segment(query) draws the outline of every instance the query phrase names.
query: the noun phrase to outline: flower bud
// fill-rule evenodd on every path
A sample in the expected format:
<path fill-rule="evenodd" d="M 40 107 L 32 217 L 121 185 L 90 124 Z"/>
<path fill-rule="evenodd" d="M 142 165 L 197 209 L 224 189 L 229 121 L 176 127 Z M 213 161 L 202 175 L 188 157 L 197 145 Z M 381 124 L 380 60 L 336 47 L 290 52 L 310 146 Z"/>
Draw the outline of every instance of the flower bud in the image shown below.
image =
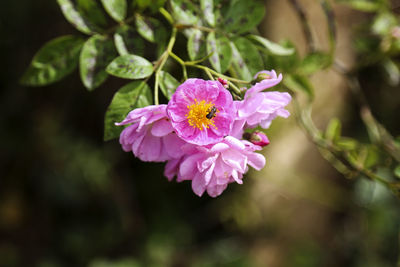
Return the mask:
<path fill-rule="evenodd" d="M 223 79 L 219 77 L 218 80 L 223 86 L 224 88 L 228 89 L 229 86 L 227 80 Z"/>
<path fill-rule="evenodd" d="M 255 77 L 254 78 L 252 82 L 253 83 L 257 83 L 267 79 L 271 79 L 273 77 L 267 73 L 263 72 L 259 72 L 257 76 Z"/>
<path fill-rule="evenodd" d="M 263 147 L 269 145 L 270 142 L 268 138 L 264 133 L 259 131 L 256 131 L 252 133 L 244 133 L 243 138 L 249 141 L 255 145 L 257 145 Z"/>

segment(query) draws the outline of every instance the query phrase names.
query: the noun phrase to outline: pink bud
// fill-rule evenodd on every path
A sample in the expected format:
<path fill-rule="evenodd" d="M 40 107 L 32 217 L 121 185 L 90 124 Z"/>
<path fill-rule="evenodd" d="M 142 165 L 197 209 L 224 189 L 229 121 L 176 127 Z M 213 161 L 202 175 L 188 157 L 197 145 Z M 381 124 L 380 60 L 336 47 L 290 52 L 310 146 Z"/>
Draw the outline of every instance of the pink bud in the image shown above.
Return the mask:
<path fill-rule="evenodd" d="M 255 145 L 257 145 L 263 147 L 269 145 L 270 142 L 268 138 L 264 133 L 259 131 L 256 131 L 252 133 L 246 133 L 242 136 L 246 139 Z"/>
<path fill-rule="evenodd" d="M 223 79 L 219 77 L 218 80 L 223 86 L 224 88 L 228 88 L 229 86 L 227 80 Z"/>

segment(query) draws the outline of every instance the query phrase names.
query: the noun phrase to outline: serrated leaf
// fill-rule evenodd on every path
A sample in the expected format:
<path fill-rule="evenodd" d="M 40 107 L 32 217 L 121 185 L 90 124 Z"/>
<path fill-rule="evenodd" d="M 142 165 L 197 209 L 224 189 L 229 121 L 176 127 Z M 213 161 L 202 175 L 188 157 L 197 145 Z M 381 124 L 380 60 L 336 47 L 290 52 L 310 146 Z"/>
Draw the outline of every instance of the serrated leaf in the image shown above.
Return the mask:
<path fill-rule="evenodd" d="M 117 91 L 114 96 L 107 110 L 105 115 L 104 126 L 104 139 L 105 141 L 113 139 L 118 137 L 120 133 L 123 129 L 123 127 L 114 125 L 115 123 L 123 120 L 130 111 L 134 109 L 139 108 L 145 107 L 152 104 L 152 96 L 151 91 L 148 85 L 144 82 L 138 81 L 133 82 L 129 83 Z"/>
<path fill-rule="evenodd" d="M 207 37 L 207 52 L 208 54 L 212 53 L 209 60 L 214 69 L 221 73 L 223 73 L 229 68 L 232 57 L 232 51 L 229 40 L 224 36 L 215 36 L 215 32 L 210 32 Z"/>
<path fill-rule="evenodd" d="M 295 74 L 287 74 L 283 80 L 283 84 L 291 90 L 295 92 L 299 92 L 306 93 L 310 99 L 314 99 L 314 91 L 312 86 L 309 80 L 304 76 L 299 75 Z"/>
<path fill-rule="evenodd" d="M 198 17 L 196 14 L 196 10 L 198 10 L 192 2 L 193 1 L 185 0 L 171 0 L 172 14 L 176 21 L 183 24 L 196 25 L 198 21 Z"/>
<path fill-rule="evenodd" d="M 125 0 L 101 0 L 102 4 L 103 4 L 104 8 L 111 17 L 118 22 L 122 22 L 125 19 L 127 11 L 127 1 Z"/>
<path fill-rule="evenodd" d="M 149 61 L 142 57 L 134 55 L 124 55 L 116 58 L 109 64 L 107 68 L 107 72 L 112 75 L 122 78 L 129 79 L 140 79 L 145 78 L 149 76 L 153 73 L 153 65 Z"/>
<path fill-rule="evenodd" d="M 228 32 L 234 32 L 239 34 L 247 32 L 255 27 L 260 23 L 263 18 L 265 13 L 265 9 L 263 1 L 259 0 L 248 1 L 234 0 L 230 1 L 230 5 L 224 17 L 224 23 L 220 26 Z"/>
<path fill-rule="evenodd" d="M 135 32 L 134 29 L 127 25 L 124 25 L 119 27 L 114 35 L 114 40 L 115 46 L 117 50 L 120 55 L 133 54 L 143 54 L 144 52 L 144 41 L 140 38 L 138 36 Z"/>
<path fill-rule="evenodd" d="M 207 55 L 206 48 L 206 43 L 205 36 L 202 31 L 198 30 L 193 30 L 188 40 L 187 46 L 188 54 L 190 59 L 193 60 L 199 59 L 204 57 Z"/>
<path fill-rule="evenodd" d="M 167 72 L 163 71 L 160 71 L 159 76 L 159 82 L 161 90 L 168 100 L 171 99 L 171 98 L 174 93 L 176 89 L 180 84 L 178 80 L 175 79 L 172 75 Z"/>
<path fill-rule="evenodd" d="M 260 44 L 265 48 L 267 49 L 270 54 L 280 56 L 287 56 L 292 55 L 295 53 L 295 49 L 291 48 L 288 48 L 273 42 L 263 37 L 256 35 L 248 35 L 247 37 L 250 39 L 255 41 Z"/>
<path fill-rule="evenodd" d="M 257 49 L 250 41 L 243 37 L 240 37 L 231 42 L 232 54 L 232 66 L 234 70 L 242 80 L 251 81 L 255 73 L 263 69 L 263 62 L 261 57 Z"/>
<path fill-rule="evenodd" d="M 80 13 L 91 22 L 96 25 L 103 27 L 107 25 L 107 20 L 105 14 L 98 4 L 96 0 L 78 0 L 76 1 L 77 5 L 77 8 Z"/>
<path fill-rule="evenodd" d="M 214 1 L 212 0 L 200 0 L 200 4 L 202 12 L 203 15 L 206 21 L 210 26 L 215 27 L 216 23 L 216 17 L 214 13 Z"/>
<path fill-rule="evenodd" d="M 112 40 L 100 35 L 94 35 L 86 41 L 81 52 L 80 57 L 80 71 L 81 79 L 86 88 L 93 90 L 99 86 L 107 79 L 108 75 L 105 69 L 112 60 L 116 55 L 116 52 Z"/>
<path fill-rule="evenodd" d="M 58 3 L 66 19 L 77 29 L 82 32 L 86 34 L 92 34 L 96 31 L 95 26 L 88 21 L 77 9 L 73 2 L 70 0 L 57 0 Z"/>
<path fill-rule="evenodd" d="M 21 79 L 22 84 L 33 86 L 42 86 L 50 84 L 60 80 L 72 72 L 77 66 L 79 57 L 79 53 L 82 47 L 84 41 L 81 37 L 70 36 L 65 36 L 59 37 L 48 42 L 39 50 L 33 58 L 31 63 Z"/>
<path fill-rule="evenodd" d="M 340 120 L 336 118 L 332 118 L 329 122 L 325 132 L 325 138 L 330 141 L 334 143 L 340 138 L 341 134 L 341 124 Z"/>

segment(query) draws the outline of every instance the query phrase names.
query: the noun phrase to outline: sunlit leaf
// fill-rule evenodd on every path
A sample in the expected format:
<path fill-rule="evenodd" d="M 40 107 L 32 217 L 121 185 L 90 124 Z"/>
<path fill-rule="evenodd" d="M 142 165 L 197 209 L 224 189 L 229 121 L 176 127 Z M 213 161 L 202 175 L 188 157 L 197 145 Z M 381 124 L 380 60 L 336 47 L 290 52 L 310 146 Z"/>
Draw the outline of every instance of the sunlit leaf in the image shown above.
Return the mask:
<path fill-rule="evenodd" d="M 79 12 L 85 16 L 89 21 L 98 26 L 103 27 L 107 25 L 107 20 L 105 14 L 100 6 L 97 2 L 96 0 L 77 0 L 77 8 Z"/>
<path fill-rule="evenodd" d="M 224 12 L 224 22 L 221 26 L 224 30 L 238 33 L 242 33 L 247 32 L 252 29 L 260 23 L 263 18 L 265 13 L 264 2 L 260 0 L 246 1 L 232 0 L 234 1 L 230 1 L 230 5 L 227 10 L 226 15 Z"/>
<path fill-rule="evenodd" d="M 103 4 L 104 8 L 111 17 L 118 22 L 120 22 L 124 20 L 126 16 L 127 10 L 127 1 L 125 0 L 101 0 L 102 4 Z"/>
<path fill-rule="evenodd" d="M 66 19 L 77 29 L 82 32 L 86 34 L 92 34 L 97 31 L 96 30 L 93 24 L 92 24 L 79 12 L 74 4 L 71 0 L 57 0 L 58 3 Z"/>
<path fill-rule="evenodd" d="M 107 79 L 108 75 L 105 69 L 112 60 L 116 55 L 115 47 L 112 40 L 106 37 L 99 35 L 93 35 L 90 39 L 86 41 L 81 52 L 80 59 L 80 73 L 82 81 L 88 90 L 93 90 L 99 86 Z"/>
<path fill-rule="evenodd" d="M 114 96 L 107 110 L 105 115 L 104 126 L 104 139 L 105 141 L 113 139 L 118 137 L 120 133 L 124 128 L 120 126 L 115 126 L 115 123 L 122 121 L 131 110 L 138 108 L 145 107 L 152 104 L 152 96 L 151 91 L 149 87 L 145 82 L 139 81 L 134 81 L 129 83 L 117 91 Z"/>
<path fill-rule="evenodd" d="M 144 52 L 144 43 L 143 39 L 139 38 L 137 34 L 135 33 L 134 29 L 127 25 L 123 25 L 118 28 L 114 35 L 114 40 L 115 46 L 117 50 L 120 55 L 133 54 L 143 54 Z"/>
<path fill-rule="evenodd" d="M 187 45 L 188 54 L 190 59 L 194 60 L 205 57 L 207 53 L 206 48 L 206 43 L 205 36 L 202 31 L 198 30 L 193 30 L 188 40 Z"/>
<path fill-rule="evenodd" d="M 154 28 L 160 23 L 156 20 L 151 18 L 146 18 L 139 15 L 137 15 L 136 18 L 136 28 L 138 32 L 142 37 L 151 42 L 154 42 L 155 40 L 155 35 Z"/>
<path fill-rule="evenodd" d="M 295 50 L 296 49 L 290 48 L 288 48 L 273 42 L 263 37 L 256 35 L 248 35 L 247 37 L 250 39 L 255 41 L 260 44 L 265 48 L 269 51 L 268 52 L 274 55 L 283 56 L 288 56 L 294 54 Z"/>
<path fill-rule="evenodd" d="M 212 0 L 200 0 L 200 2 L 202 13 L 206 21 L 210 26 L 215 27 L 216 23 L 216 18 L 214 12 L 214 1 Z"/>
<path fill-rule="evenodd" d="M 182 24 L 188 24 L 195 25 L 199 19 L 197 15 L 196 14 L 196 10 L 198 10 L 192 2 L 193 1 L 185 0 L 171 0 L 172 14 L 173 16 L 177 21 L 178 22 Z"/>
<path fill-rule="evenodd" d="M 340 137 L 336 142 L 335 144 L 340 148 L 344 150 L 349 150 L 347 151 L 354 150 L 358 147 L 358 143 L 355 139 L 347 137 Z"/>
<path fill-rule="evenodd" d="M 159 74 L 159 82 L 161 90 L 168 100 L 171 98 L 176 89 L 180 84 L 172 75 L 167 72 L 161 71 Z"/>
<path fill-rule="evenodd" d="M 215 36 L 215 32 L 210 32 L 207 37 L 207 52 L 212 54 L 209 60 L 211 64 L 218 72 L 223 73 L 229 68 L 232 57 L 232 50 L 228 38 L 224 36 Z"/>
<path fill-rule="evenodd" d="M 74 36 L 63 36 L 52 40 L 45 44 L 35 55 L 30 65 L 21 79 L 22 84 L 33 86 L 41 86 L 53 83 L 63 78 L 74 70 L 77 66 L 80 51 L 84 41 L 82 38 Z"/>
<path fill-rule="evenodd" d="M 283 84 L 290 89 L 295 92 L 301 92 L 306 93 L 312 100 L 314 96 L 314 91 L 312 86 L 309 80 L 304 76 L 299 75 L 295 74 L 286 74 L 283 80 Z"/>
<path fill-rule="evenodd" d="M 153 65 L 149 61 L 142 57 L 134 55 L 126 55 L 120 56 L 115 59 L 109 64 L 106 71 L 112 75 L 122 78 L 131 79 L 139 79 L 147 77 L 151 75 L 153 71 Z"/>
<path fill-rule="evenodd" d="M 232 54 L 232 66 L 234 70 L 238 75 L 241 79 L 249 81 L 253 78 L 254 74 L 263 69 L 263 62 L 261 57 L 256 47 L 247 39 L 243 37 L 240 37 L 231 42 Z"/>

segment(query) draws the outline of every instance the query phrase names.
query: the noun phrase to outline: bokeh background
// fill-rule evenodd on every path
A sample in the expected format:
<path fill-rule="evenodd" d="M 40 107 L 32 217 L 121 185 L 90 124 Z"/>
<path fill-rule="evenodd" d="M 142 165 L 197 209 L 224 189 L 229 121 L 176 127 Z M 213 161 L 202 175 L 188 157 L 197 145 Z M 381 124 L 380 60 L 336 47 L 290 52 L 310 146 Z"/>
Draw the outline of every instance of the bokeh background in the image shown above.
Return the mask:
<path fill-rule="evenodd" d="M 0 266 L 36 266 L 43 267 L 76 266 L 104 267 L 155 266 L 350 266 L 376 267 L 396 266 L 398 261 L 400 216 L 398 200 L 385 188 L 363 179 L 348 180 L 337 172 L 323 159 L 293 118 L 275 120 L 269 132 L 271 143 L 264 151 L 268 165 L 260 172 L 250 171 L 242 185 L 232 184 L 219 198 L 197 197 L 192 191 L 189 183 L 168 182 L 163 176 L 163 164 L 145 163 L 122 151 L 117 141 L 103 142 L 103 117 L 110 100 L 123 81 L 110 77 L 104 85 L 92 92 L 88 92 L 81 83 L 78 72 L 51 86 L 36 88 L 22 87 L 18 81 L 35 53 L 45 42 L 61 35 L 76 33 L 75 29 L 66 21 L 54 0 L 15 0 L 0 3 L 0 217 Z M 324 127 L 331 116 L 339 116 L 343 121 L 345 134 L 362 140 L 367 138 L 365 129 L 360 121 L 355 102 L 340 76 L 329 69 L 313 75 L 312 80 L 317 89 L 314 116 L 317 125 Z M 372 67 L 360 71 L 359 76 L 378 119 L 393 133 L 399 133 L 399 88 L 384 83 L 382 76 Z M 304 53 L 304 40 L 298 19 L 287 0 L 277 1 L 265 1 L 266 17 L 259 29 L 262 34 L 273 40 L 289 39 Z M 337 57 L 349 67 L 357 63 L 357 54 L 353 47 L 355 29 L 369 19 L 370 15 L 354 11 L 347 7 L 334 4 L 338 30 Z M 319 48 L 327 47 L 326 26 L 320 7 L 313 0 L 302 1 L 311 20 Z"/>

